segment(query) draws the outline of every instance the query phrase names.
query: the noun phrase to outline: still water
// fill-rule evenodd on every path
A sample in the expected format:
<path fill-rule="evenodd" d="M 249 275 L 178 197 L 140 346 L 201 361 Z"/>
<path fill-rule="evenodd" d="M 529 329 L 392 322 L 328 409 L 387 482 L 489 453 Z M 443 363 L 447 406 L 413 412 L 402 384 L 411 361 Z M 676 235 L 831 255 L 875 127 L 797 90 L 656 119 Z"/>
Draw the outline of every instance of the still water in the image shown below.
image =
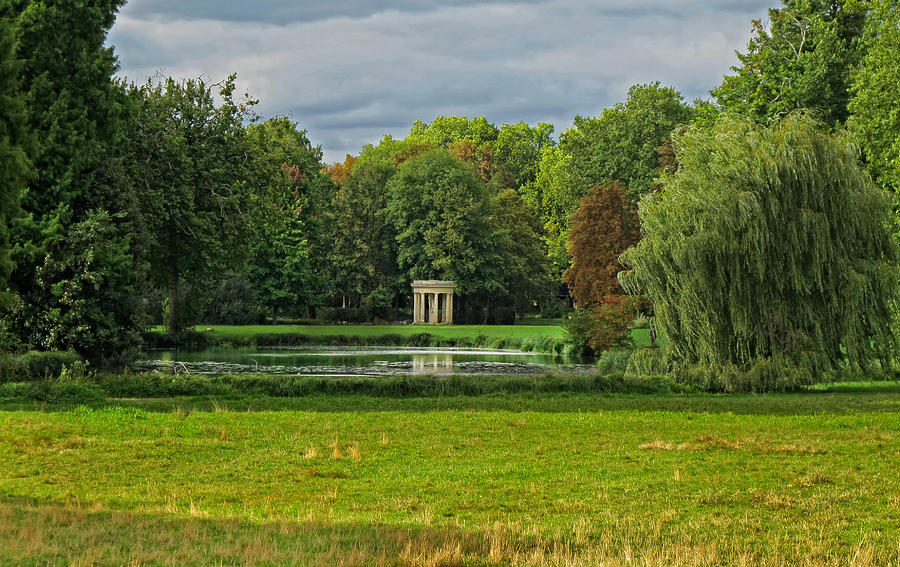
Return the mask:
<path fill-rule="evenodd" d="M 135 370 L 146 371 L 206 373 L 263 373 L 320 376 L 369 376 L 415 374 L 447 374 L 492 375 L 501 374 L 534 375 L 550 372 L 589 373 L 595 368 L 583 359 L 520 351 L 468 348 L 374 347 L 317 347 L 310 347 L 185 351 L 156 350 L 145 353 L 144 360 L 134 363 Z"/>

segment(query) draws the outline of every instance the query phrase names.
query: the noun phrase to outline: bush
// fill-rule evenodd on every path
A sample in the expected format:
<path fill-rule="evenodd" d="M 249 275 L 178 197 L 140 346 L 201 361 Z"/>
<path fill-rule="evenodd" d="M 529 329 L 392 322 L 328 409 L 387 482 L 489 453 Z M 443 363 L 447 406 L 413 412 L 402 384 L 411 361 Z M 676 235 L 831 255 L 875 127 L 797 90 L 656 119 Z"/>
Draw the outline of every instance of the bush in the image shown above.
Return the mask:
<path fill-rule="evenodd" d="M 380 377 L 376 380 L 366 377 L 320 377 L 257 375 L 167 375 L 155 373 L 96 376 L 91 383 L 95 390 L 110 397 L 138 397 L 257 395 L 276 397 L 300 397 L 314 395 L 359 395 L 393 397 L 467 396 L 529 392 L 538 393 L 585 393 L 606 392 L 629 393 L 654 393 L 686 390 L 667 377 L 647 377 L 626 376 L 619 372 L 613 372 L 604 376 L 595 375 L 493 376 L 459 376 L 405 375 Z"/>
<path fill-rule="evenodd" d="M 82 358 L 77 354 L 71 351 L 30 351 L 20 355 L 0 357 L 0 382 L 17 382 L 36 381 L 51 378 L 56 378 L 67 367 L 71 367 L 81 362 Z"/>
<path fill-rule="evenodd" d="M 65 405 L 100 404 L 106 401 L 106 396 L 102 388 L 97 384 L 82 382 L 61 382 L 53 380 L 43 380 L 38 382 L 24 383 L 14 383 L 0 384 L 0 401 L 34 401 Z"/>
<path fill-rule="evenodd" d="M 237 276 L 225 280 L 221 282 L 202 316 L 202 320 L 214 324 L 226 324 L 230 325 L 257 324 L 265 322 L 265 314 L 259 303 L 257 296 L 254 291 L 243 277 Z"/>
<path fill-rule="evenodd" d="M 563 323 L 567 340 L 572 345 L 574 354 L 590 355 L 616 347 L 633 347 L 633 341 L 630 334 L 630 324 L 634 318 L 633 305 L 633 300 L 626 296 L 606 296 L 600 304 L 590 307 L 577 309 L 573 315 Z"/>
<path fill-rule="evenodd" d="M 370 320 L 377 318 L 387 320 L 392 317 L 392 306 L 394 295 L 390 290 L 380 285 L 368 295 L 362 299 L 362 306 L 368 316 L 367 319 Z"/>
<path fill-rule="evenodd" d="M 612 349 L 603 352 L 597 363 L 598 372 L 602 375 L 614 372 L 625 373 L 628 363 L 634 351 L 632 350 Z"/>

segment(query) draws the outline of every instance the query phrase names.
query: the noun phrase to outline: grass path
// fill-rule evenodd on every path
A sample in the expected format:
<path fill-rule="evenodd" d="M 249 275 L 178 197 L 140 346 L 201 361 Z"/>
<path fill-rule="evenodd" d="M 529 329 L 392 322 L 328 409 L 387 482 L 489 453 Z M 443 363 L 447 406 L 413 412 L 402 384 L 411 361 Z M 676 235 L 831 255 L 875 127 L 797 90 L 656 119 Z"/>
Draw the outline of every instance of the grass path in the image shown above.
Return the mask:
<path fill-rule="evenodd" d="M 899 565 L 900 544 L 900 386 L 885 384 L 798 395 L 718 396 L 649 396 L 519 395 L 421 399 L 378 399 L 353 396 L 274 400 L 266 398 L 131 400 L 101 409 L 0 411 L 0 564 L 229 564 L 566 565 Z"/>

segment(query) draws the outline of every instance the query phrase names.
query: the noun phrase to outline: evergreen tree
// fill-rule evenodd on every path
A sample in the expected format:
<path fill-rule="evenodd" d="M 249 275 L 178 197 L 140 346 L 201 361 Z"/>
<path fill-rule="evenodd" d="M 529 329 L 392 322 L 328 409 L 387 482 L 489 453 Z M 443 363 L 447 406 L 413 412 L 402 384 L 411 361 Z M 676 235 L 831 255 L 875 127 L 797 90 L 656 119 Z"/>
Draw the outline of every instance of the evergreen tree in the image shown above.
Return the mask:
<path fill-rule="evenodd" d="M 21 88 L 26 107 L 26 126 L 34 138 L 30 156 L 36 173 L 23 196 L 22 205 L 26 215 L 15 227 L 17 269 L 13 277 L 15 288 L 27 293 L 34 284 L 35 268 L 41 264 L 46 253 L 46 241 L 56 233 L 63 232 L 74 218 L 84 219 L 99 175 L 109 155 L 114 153 L 120 141 L 119 126 L 121 92 L 111 79 L 119 65 L 112 48 L 104 45 L 107 33 L 125 0 L 92 0 L 88 2 L 73 0 L 0 0 L 0 19 L 12 22 L 18 59 L 22 60 Z"/>
<path fill-rule="evenodd" d="M 272 311 L 273 323 L 277 323 L 279 312 L 286 310 L 296 313 L 300 309 L 318 304 L 325 287 L 323 266 L 328 248 L 324 245 L 326 228 L 320 217 L 325 211 L 331 194 L 331 183 L 321 172 L 321 148 L 312 146 L 304 131 L 297 128 L 297 124 L 286 118 L 281 117 L 248 126 L 248 141 L 265 177 L 252 206 L 262 216 L 248 266 L 248 277 L 262 303 Z"/>
<path fill-rule="evenodd" d="M 9 287 L 22 297 L 15 307 L 3 314 L 3 325 L 18 336 L 20 343 L 27 348 L 56 349 L 73 348 L 94 361 L 109 361 L 113 355 L 131 352 L 136 342 L 137 311 L 131 297 L 131 284 L 139 279 L 140 270 L 133 262 L 131 233 L 136 233 L 135 200 L 120 160 L 121 126 L 124 92 L 112 79 L 118 63 L 112 49 L 103 44 L 123 0 L 61 1 L 0 0 L 0 19 L 11 24 L 17 57 L 21 62 L 21 90 L 25 108 L 25 127 L 32 136 L 27 151 L 35 169 L 20 202 L 25 214 L 13 222 L 14 266 Z M 81 249 L 71 249 L 78 242 Z"/>
<path fill-rule="evenodd" d="M 338 190 L 332 202 L 331 221 L 332 231 L 329 261 L 333 284 L 341 299 L 341 304 L 360 308 L 364 299 L 380 288 L 395 292 L 400 292 L 396 281 L 395 234 L 384 213 L 388 198 L 387 184 L 398 168 L 386 161 L 368 161 L 354 167 L 345 181 Z"/>
<path fill-rule="evenodd" d="M 497 307 L 493 310 L 495 316 L 508 323 L 514 322 L 514 314 L 521 316 L 533 311 L 535 304 L 545 301 L 551 288 L 549 260 L 545 244 L 541 238 L 541 225 L 534 210 L 511 188 L 499 193 L 492 198 L 492 221 L 494 233 L 493 240 L 496 253 L 500 259 L 497 270 L 501 288 L 491 299 Z"/>
<path fill-rule="evenodd" d="M 18 79 L 20 65 L 14 55 L 11 29 L 7 22 L 0 20 L 0 305 L 8 303 L 11 298 L 6 291 L 8 278 L 12 270 L 10 252 L 9 226 L 12 220 L 20 214 L 19 199 L 31 173 L 31 166 L 26 153 L 25 109 L 20 97 Z"/>

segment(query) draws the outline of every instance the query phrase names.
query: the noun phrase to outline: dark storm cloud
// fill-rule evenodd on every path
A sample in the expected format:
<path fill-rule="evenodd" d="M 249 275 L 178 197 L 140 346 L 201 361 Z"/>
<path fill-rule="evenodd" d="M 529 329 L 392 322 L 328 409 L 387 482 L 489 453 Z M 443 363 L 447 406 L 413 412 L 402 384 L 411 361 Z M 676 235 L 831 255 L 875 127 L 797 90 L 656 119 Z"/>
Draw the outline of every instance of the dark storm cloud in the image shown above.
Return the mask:
<path fill-rule="evenodd" d="M 556 0 L 541 2 L 460 2 L 440 4 L 409 0 L 377 4 L 370 2 L 179 2 L 164 0 L 135 0 L 124 8 L 110 35 L 122 63 L 121 74 L 140 82 L 162 70 L 167 75 L 217 80 L 237 71 L 240 87 L 261 100 L 259 111 L 264 115 L 289 115 L 307 129 L 312 142 L 322 144 L 328 160 L 337 160 L 386 135 L 404 136 L 415 119 L 429 120 L 440 114 L 484 115 L 493 122 L 552 122 L 560 133 L 576 114 L 594 115 L 624 98 L 630 85 L 655 81 L 677 88 L 687 100 L 706 96 L 735 62 L 734 49 L 745 49 L 751 20 L 765 16 L 769 1 L 731 2 L 610 0 L 599 2 Z"/>

